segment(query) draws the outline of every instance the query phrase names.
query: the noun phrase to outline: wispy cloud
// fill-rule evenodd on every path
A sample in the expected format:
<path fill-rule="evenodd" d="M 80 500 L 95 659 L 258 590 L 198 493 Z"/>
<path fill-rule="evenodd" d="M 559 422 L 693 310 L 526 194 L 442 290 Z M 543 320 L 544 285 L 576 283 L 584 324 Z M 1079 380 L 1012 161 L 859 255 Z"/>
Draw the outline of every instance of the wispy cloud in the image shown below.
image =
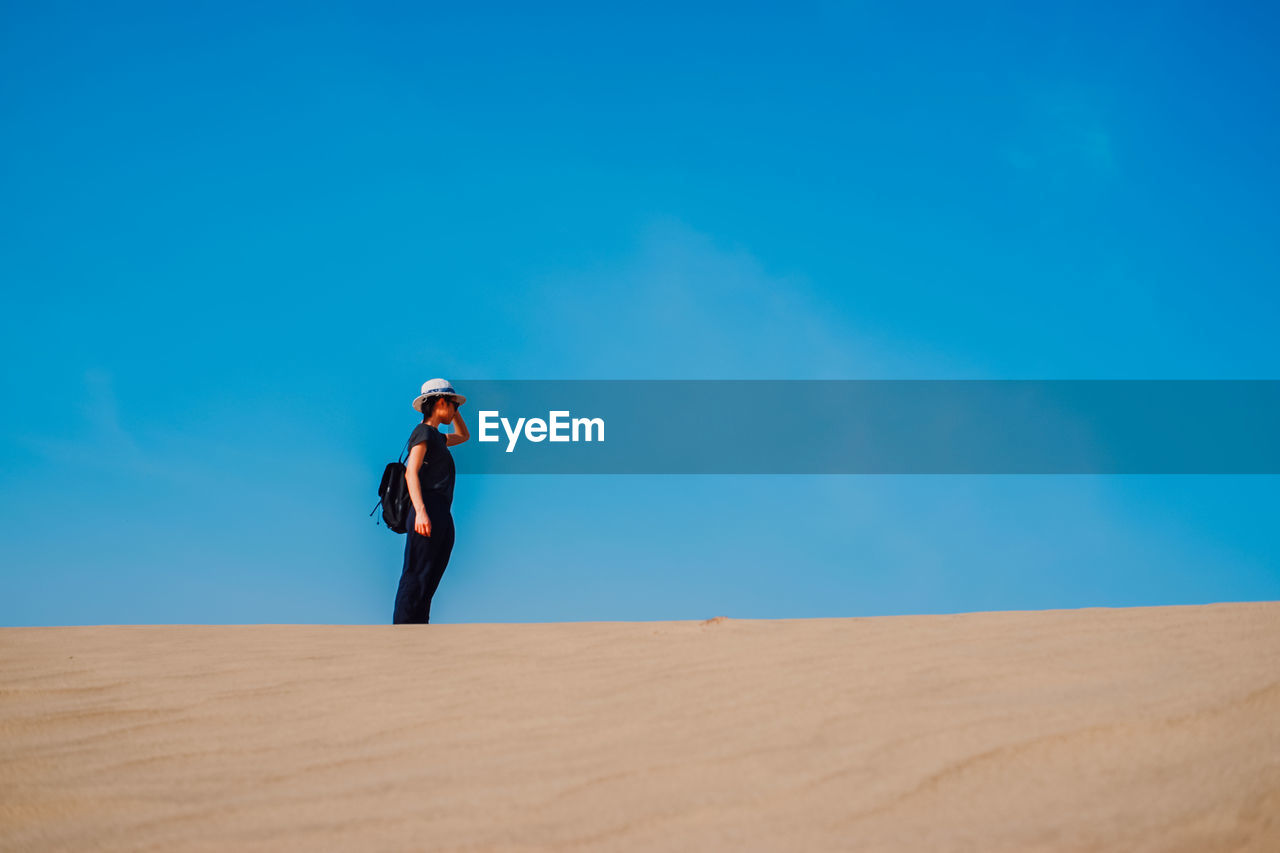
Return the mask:
<path fill-rule="evenodd" d="M 1114 137 L 1096 100 L 1080 90 L 1062 86 L 1040 87 L 1025 97 L 1025 107 L 1015 134 L 1005 147 L 1004 156 L 1009 165 L 1020 171 L 1037 172 L 1052 179 L 1070 180 L 1082 174 L 1107 175 L 1115 172 L 1120 166 Z"/>
<path fill-rule="evenodd" d="M 825 300 L 802 274 L 770 272 L 748 249 L 723 245 L 677 221 L 663 220 L 649 226 L 631 257 L 598 268 L 548 276 L 535 282 L 520 304 L 525 334 L 522 358 L 531 368 L 529 379 L 538 374 L 552 378 L 870 378 L 907 375 L 944 367 L 936 356 L 862 329 L 845 308 Z"/>
<path fill-rule="evenodd" d="M 18 444 L 56 466 L 98 471 L 113 476 L 137 479 L 161 479 L 173 482 L 191 483 L 198 467 L 196 459 L 174 459 L 141 440 L 125 425 L 129 422 L 123 414 L 113 372 L 98 365 L 83 369 L 74 398 L 68 401 L 68 412 L 78 415 L 56 434 L 19 434 L 12 437 Z"/>

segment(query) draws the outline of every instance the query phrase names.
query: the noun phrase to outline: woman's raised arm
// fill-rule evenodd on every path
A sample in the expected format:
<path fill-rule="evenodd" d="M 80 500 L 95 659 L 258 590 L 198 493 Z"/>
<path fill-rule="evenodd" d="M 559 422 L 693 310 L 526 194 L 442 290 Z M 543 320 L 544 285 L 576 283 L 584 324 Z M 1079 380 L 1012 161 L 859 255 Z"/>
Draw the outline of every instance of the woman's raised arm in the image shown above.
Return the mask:
<path fill-rule="evenodd" d="M 451 446 L 462 443 L 469 439 L 470 435 L 468 428 L 462 417 L 460 410 L 455 410 L 453 421 L 454 432 L 447 435 L 447 446 Z"/>

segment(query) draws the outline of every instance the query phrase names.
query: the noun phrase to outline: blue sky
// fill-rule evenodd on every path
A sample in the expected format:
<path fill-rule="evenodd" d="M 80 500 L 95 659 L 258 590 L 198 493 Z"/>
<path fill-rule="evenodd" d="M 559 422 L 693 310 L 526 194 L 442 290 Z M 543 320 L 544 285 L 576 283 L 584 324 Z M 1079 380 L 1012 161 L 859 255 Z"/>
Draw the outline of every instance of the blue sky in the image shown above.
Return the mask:
<path fill-rule="evenodd" d="M 389 622 L 404 541 L 367 518 L 379 475 L 417 419 L 408 404 L 425 379 L 720 378 L 1280 379 L 1280 207 L 1277 20 L 1263 4 L 1085 5 L 821 4 L 787 9 L 721 4 L 469 7 L 464 4 L 47 4 L 5 4 L 0 32 L 0 254 L 4 416 L 0 452 L 0 624 L 317 622 Z M 432 609 L 436 622 L 803 617 L 1280 599 L 1280 485 L 1275 477 L 462 477 L 456 494 L 457 547 Z M 742 417 L 764 442 L 804 441 L 804 425 L 767 405 Z M 654 429 L 681 430 L 679 410 L 655 414 Z"/>

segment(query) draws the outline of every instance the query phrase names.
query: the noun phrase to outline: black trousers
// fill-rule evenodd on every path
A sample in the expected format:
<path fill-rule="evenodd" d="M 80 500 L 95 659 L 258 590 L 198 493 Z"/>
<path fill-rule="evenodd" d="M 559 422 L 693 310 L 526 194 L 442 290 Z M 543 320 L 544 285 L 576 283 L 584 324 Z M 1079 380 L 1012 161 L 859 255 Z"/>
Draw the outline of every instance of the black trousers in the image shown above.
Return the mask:
<path fill-rule="evenodd" d="M 424 505 L 431 523 L 431 537 L 422 536 L 415 531 L 416 511 L 410 505 L 403 568 L 395 601 L 393 624 L 429 624 L 430 605 L 448 563 L 454 543 L 455 531 L 453 519 L 448 505 L 427 500 Z"/>

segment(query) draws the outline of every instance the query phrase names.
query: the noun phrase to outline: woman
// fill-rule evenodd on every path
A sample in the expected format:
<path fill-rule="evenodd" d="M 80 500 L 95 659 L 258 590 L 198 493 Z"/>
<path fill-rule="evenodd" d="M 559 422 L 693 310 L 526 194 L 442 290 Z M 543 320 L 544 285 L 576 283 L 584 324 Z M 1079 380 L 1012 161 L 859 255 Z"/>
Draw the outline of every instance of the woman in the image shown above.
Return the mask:
<path fill-rule="evenodd" d="M 447 565 L 454 542 L 454 525 L 451 513 L 455 476 L 455 465 L 448 446 L 461 443 L 469 439 L 469 431 L 457 408 L 466 401 L 445 379 L 434 379 L 423 384 L 421 395 L 413 401 L 413 407 L 423 414 L 423 421 L 416 426 L 409 439 L 410 452 L 406 465 L 406 484 L 412 503 L 409 513 L 403 570 L 396 597 L 393 624 L 425 624 L 429 622 L 430 603 Z M 440 433 L 438 424 L 452 424 L 455 430 L 449 434 Z"/>

